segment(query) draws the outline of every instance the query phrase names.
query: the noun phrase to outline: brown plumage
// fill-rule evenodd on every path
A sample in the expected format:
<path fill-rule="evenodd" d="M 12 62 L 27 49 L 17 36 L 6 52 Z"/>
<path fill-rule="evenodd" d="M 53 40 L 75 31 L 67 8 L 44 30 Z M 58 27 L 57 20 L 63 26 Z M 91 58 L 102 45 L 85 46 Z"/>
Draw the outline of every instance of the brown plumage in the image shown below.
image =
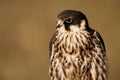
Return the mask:
<path fill-rule="evenodd" d="M 56 31 L 53 36 L 50 42 L 50 47 L 49 45 L 50 51 L 49 57 L 50 61 L 49 72 L 51 80 L 107 80 L 107 63 L 106 52 L 103 40 L 98 32 L 90 28 L 86 17 L 84 14 L 79 11 L 71 10 L 66 10 L 58 14 L 57 21 Z"/>

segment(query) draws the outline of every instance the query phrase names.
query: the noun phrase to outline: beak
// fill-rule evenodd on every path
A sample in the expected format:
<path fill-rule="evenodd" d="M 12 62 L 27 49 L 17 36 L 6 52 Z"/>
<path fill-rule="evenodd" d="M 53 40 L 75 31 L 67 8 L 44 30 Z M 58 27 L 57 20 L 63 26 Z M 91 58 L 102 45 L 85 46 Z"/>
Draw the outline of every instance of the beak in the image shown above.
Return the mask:
<path fill-rule="evenodd" d="M 61 27 L 61 24 L 57 23 L 56 25 L 56 29 L 57 28 Z"/>
<path fill-rule="evenodd" d="M 56 25 L 56 28 L 58 28 L 62 26 L 62 22 L 60 21 L 58 21 Z"/>

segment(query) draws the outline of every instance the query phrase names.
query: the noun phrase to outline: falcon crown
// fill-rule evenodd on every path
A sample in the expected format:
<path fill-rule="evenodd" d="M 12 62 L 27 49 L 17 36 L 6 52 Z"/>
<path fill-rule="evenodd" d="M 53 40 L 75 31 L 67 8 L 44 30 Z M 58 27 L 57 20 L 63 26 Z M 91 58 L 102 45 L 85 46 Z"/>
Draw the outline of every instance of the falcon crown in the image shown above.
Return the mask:
<path fill-rule="evenodd" d="M 82 12 L 74 10 L 66 10 L 62 11 L 59 15 L 58 13 L 57 19 L 58 17 L 58 21 L 56 22 L 58 22 L 56 27 L 58 28 L 62 26 L 63 25 L 64 25 L 66 30 L 68 31 L 71 30 L 70 27 L 72 25 L 77 25 L 79 27 L 83 26 L 82 25 L 83 23 L 85 25 L 83 25 L 85 28 L 88 28 L 89 27 L 87 18 L 86 17 Z M 84 23 L 83 22 L 84 20 Z"/>

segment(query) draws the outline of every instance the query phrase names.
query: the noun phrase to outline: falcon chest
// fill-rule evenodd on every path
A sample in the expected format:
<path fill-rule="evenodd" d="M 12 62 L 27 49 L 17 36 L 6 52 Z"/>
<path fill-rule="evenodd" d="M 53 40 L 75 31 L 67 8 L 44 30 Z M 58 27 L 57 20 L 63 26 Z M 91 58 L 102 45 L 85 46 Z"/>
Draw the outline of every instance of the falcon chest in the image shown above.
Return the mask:
<path fill-rule="evenodd" d="M 88 46 L 89 48 L 89 39 L 87 34 L 83 34 L 82 32 L 77 33 L 79 32 L 63 32 L 65 33 L 61 33 L 57 34 L 55 38 L 54 39 L 52 50 L 51 61 L 51 66 L 55 67 L 54 68 L 53 73 L 51 70 L 50 72 L 55 75 L 56 75 L 56 78 L 63 78 L 65 79 L 66 78 L 69 80 L 77 80 L 78 77 L 78 80 L 80 79 L 81 70 L 81 68 L 82 70 L 81 65 L 84 60 L 84 54 L 85 56 L 87 52 L 86 48 L 87 49 Z M 59 80 L 63 80 L 63 79 L 59 79 Z"/>

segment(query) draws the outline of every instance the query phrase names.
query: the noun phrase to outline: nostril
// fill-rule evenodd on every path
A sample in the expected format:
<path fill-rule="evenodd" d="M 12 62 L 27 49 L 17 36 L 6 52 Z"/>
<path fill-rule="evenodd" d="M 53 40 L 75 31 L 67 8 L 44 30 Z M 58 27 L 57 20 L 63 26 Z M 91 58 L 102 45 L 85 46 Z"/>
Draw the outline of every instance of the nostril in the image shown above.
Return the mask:
<path fill-rule="evenodd" d="M 61 24 L 57 24 L 56 27 L 56 28 L 61 27 Z"/>

